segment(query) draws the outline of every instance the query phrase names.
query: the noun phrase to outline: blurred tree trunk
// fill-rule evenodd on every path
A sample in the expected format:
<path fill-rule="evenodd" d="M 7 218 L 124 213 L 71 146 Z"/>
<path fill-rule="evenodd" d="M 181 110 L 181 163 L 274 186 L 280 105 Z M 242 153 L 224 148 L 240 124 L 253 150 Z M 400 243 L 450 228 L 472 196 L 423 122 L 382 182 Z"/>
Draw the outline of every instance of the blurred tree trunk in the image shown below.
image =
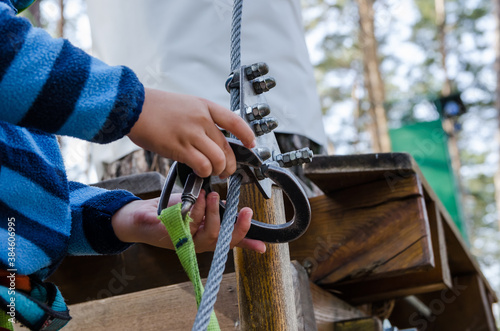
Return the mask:
<path fill-rule="evenodd" d="M 64 32 L 65 22 L 64 11 L 65 5 L 64 0 L 59 0 L 60 14 L 60 15 L 57 27 L 57 36 L 60 37 L 64 37 Z"/>
<path fill-rule="evenodd" d="M 445 0 L 435 0 L 436 23 L 437 29 L 437 36 L 439 44 L 439 50 L 442 60 L 442 68 L 444 73 L 445 79 L 441 93 L 444 98 L 450 95 L 452 91 L 452 83 L 448 73 L 447 64 L 446 35 L 446 17 Z M 443 125 L 445 130 L 449 136 L 449 151 L 453 169 L 460 183 L 460 173 L 461 163 L 457 136 L 455 131 L 456 119 L 454 118 L 444 119 Z"/>
<path fill-rule="evenodd" d="M 354 106 L 354 120 L 356 124 L 360 120 L 362 111 L 361 108 L 361 101 L 356 92 L 358 87 L 357 81 L 356 80 L 352 87 L 351 92 L 351 98 L 353 102 Z M 359 147 L 361 139 L 361 128 L 359 125 L 355 125 L 356 133 L 356 137 L 354 143 L 353 141 L 354 151 L 356 153 L 360 153 Z"/>
<path fill-rule="evenodd" d="M 385 99 L 385 87 L 380 72 L 378 54 L 377 56 L 378 44 L 375 38 L 374 23 L 374 12 L 373 5 L 376 0 L 357 0 L 359 13 L 360 25 L 360 33 L 359 40 L 363 56 L 364 68 L 364 80 L 365 88 L 367 92 L 370 106 L 369 113 L 372 120 L 372 128 L 373 150 L 376 152 L 391 152 L 391 144 L 388 129 L 386 113 L 384 105 Z"/>
<path fill-rule="evenodd" d="M 499 148 L 498 152 L 500 155 L 500 88 L 500 0 L 493 0 L 493 6 L 494 8 L 496 21 L 495 38 L 496 45 L 495 46 L 496 54 L 495 69 L 497 77 L 496 93 L 495 106 L 497 110 L 498 127 L 497 136 L 497 148 Z M 497 214 L 498 227 L 500 231 L 500 162 L 499 160 L 497 171 L 494 178 L 495 186 L 495 195 Z"/>
<path fill-rule="evenodd" d="M 447 66 L 446 36 L 446 19 L 445 0 L 435 0 L 436 24 L 438 30 L 437 34 L 439 43 L 439 51 L 442 57 L 442 68 L 444 72 L 445 80 L 442 91 L 442 96 L 450 96 L 452 87 L 451 81 L 449 77 Z"/>
<path fill-rule="evenodd" d="M 449 96 L 452 92 L 452 82 L 449 76 L 447 65 L 448 61 L 446 42 L 447 29 L 446 10 L 446 0 L 435 0 L 435 9 L 436 17 L 437 35 L 439 46 L 439 51 L 441 55 L 441 63 L 443 72 L 445 77 L 441 93 L 443 97 Z M 460 150 L 458 146 L 458 139 L 456 127 L 458 119 L 457 117 L 445 118 L 443 120 L 443 127 L 448 136 L 448 148 L 453 172 L 454 172 L 458 188 L 458 200 L 461 205 L 463 205 L 465 200 L 465 194 L 462 182 L 461 172 L 462 163 L 460 157 Z M 469 227 L 465 229 L 468 233 L 470 230 L 470 222 L 465 219 L 465 225 Z"/>

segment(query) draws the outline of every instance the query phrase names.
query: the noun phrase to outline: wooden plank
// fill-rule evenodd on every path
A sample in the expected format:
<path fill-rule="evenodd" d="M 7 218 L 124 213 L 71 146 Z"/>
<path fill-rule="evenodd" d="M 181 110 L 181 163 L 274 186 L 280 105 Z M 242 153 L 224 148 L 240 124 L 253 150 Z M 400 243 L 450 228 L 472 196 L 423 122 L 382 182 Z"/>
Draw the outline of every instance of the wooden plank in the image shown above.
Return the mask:
<path fill-rule="evenodd" d="M 129 319 L 136 319 L 138 315 L 142 318 L 136 323 L 144 323 L 137 329 L 146 330 L 164 329 L 167 322 L 170 330 L 187 330 L 191 328 L 196 312 L 195 301 L 192 286 L 189 282 L 142 291 L 124 295 L 72 305 L 70 307 L 73 318 L 68 328 L 76 330 L 84 329 L 101 330 L 107 329 L 114 330 L 128 329 L 136 326 L 135 322 L 129 323 Z M 303 267 L 294 261 L 291 266 L 295 295 L 297 319 L 301 321 L 298 330 L 316 330 L 316 324 L 314 316 L 314 307 L 307 274 Z M 232 273 L 224 276 L 216 307 L 216 312 L 220 323 L 223 330 L 239 329 L 239 324 L 236 290 L 236 275 Z M 129 314 L 129 309 L 132 305 L 135 313 Z M 320 289 L 326 297 L 332 295 Z M 151 308 L 158 305 L 166 309 Z M 148 296 L 152 298 L 153 304 L 149 302 Z M 172 329 L 169 325 L 175 325 Z"/>
<path fill-rule="evenodd" d="M 425 320 L 432 317 L 432 313 L 430 309 L 419 299 L 415 296 L 408 296 L 410 297 L 401 298 L 396 301 L 392 312 L 388 319 L 392 325 L 402 329 L 410 328 L 414 328 L 418 325 L 420 328 L 420 330 L 427 330 L 422 327 L 428 327 L 428 324 L 424 324 L 421 320 Z"/>
<path fill-rule="evenodd" d="M 295 305 L 293 287 L 288 244 L 268 244 L 266 253 L 262 254 L 238 248 L 234 249 L 235 268 L 237 276 L 238 300 L 240 312 L 241 326 L 243 330 L 297 330 L 297 318 L 295 312 Z M 254 218 L 272 224 L 280 224 L 286 221 L 281 189 L 273 188 L 272 199 L 265 200 L 262 195 L 254 184 L 242 185 L 240 201 L 240 206 L 250 206 L 254 211 Z"/>
<path fill-rule="evenodd" d="M 420 174 L 420 175 L 424 190 L 424 194 L 426 198 L 432 200 L 436 205 L 441 217 L 444 231 L 448 255 L 448 261 L 451 275 L 454 276 L 469 274 L 477 274 L 481 279 L 490 296 L 493 298 L 493 302 L 498 302 L 498 297 L 481 270 L 479 264 L 470 251 L 468 245 L 465 241 L 453 220 L 424 177 Z M 421 173 L 418 168 L 416 172 Z"/>
<path fill-rule="evenodd" d="M 131 329 L 150 330 L 190 330 L 194 321 L 196 310 L 194 295 L 191 283 L 183 283 L 136 292 L 93 301 L 70 305 L 71 314 L 74 318 L 65 329 L 72 330 L 127 330 Z M 305 270 L 294 261 L 292 267 L 293 284 L 295 296 L 297 319 L 303 321 L 299 326 L 298 330 L 315 330 L 324 331 L 333 329 L 334 322 L 349 320 L 368 316 L 366 314 L 336 297 L 308 280 Z M 239 330 L 241 325 L 239 321 L 237 304 L 236 277 L 234 273 L 224 274 L 217 302 L 215 308 L 222 330 Z"/>
<path fill-rule="evenodd" d="M 156 172 L 149 172 L 147 173 L 130 175 L 103 181 L 91 185 L 109 190 L 118 189 L 126 190 L 143 199 L 149 199 L 158 197 L 161 193 L 165 179 L 162 175 Z"/>
<path fill-rule="evenodd" d="M 435 315 L 439 315 L 433 324 L 434 329 L 438 330 L 448 328 L 454 330 L 464 329 L 475 330 L 483 330 L 496 331 L 496 328 L 491 305 L 484 282 L 479 275 L 472 275 L 459 277 L 455 279 L 453 288 L 458 298 L 454 301 L 448 297 L 441 295 L 441 299 L 445 305 L 449 303 L 449 308 L 444 306 L 441 315 L 439 308 L 434 303 L 435 301 L 427 301 L 429 306 Z M 444 298 L 451 302 L 447 303 Z M 464 291 L 460 292 L 461 288 Z"/>
<path fill-rule="evenodd" d="M 400 181 L 414 174 L 415 162 L 409 154 L 405 153 L 379 153 L 377 154 L 349 155 L 335 156 L 315 156 L 310 164 L 306 164 L 304 168 L 304 174 L 309 178 L 326 194 L 343 188 L 350 187 L 377 180 L 385 180 L 389 186 L 397 185 Z"/>
<path fill-rule="evenodd" d="M 315 318 L 318 331 L 328 331 L 332 330 L 335 322 L 354 319 L 357 318 L 366 317 L 366 314 L 345 302 L 311 282 L 310 283 L 310 291 L 313 301 Z"/>
<path fill-rule="evenodd" d="M 434 200 L 426 200 L 427 213 L 428 213 L 433 245 L 436 267 L 429 273 L 428 277 L 440 279 L 441 278 L 445 286 L 448 288 L 452 288 L 452 279 L 449 265 L 447 245 L 442 218 L 438 207 Z"/>
<path fill-rule="evenodd" d="M 410 295 L 430 292 L 442 289 L 446 287 L 444 283 L 440 282 L 426 282 L 424 278 L 426 273 L 421 273 L 421 275 L 416 275 L 412 274 L 408 276 L 409 280 L 401 279 L 405 276 L 400 276 L 396 278 L 389 278 L 382 280 L 376 280 L 365 282 L 360 282 L 353 284 L 340 284 L 336 286 L 331 286 L 332 290 L 340 292 L 339 297 L 349 301 L 351 304 L 359 304 L 396 298 Z M 417 278 L 417 284 L 412 284 L 411 279 Z M 390 286 L 392 281 L 395 286 Z M 367 289 L 367 291 L 362 290 Z"/>
<path fill-rule="evenodd" d="M 70 306 L 70 311 L 73 318 L 63 330 L 120 330 L 177 330 L 182 331 L 191 330 L 197 311 L 192 283 L 183 283 L 166 287 L 157 288 L 114 297 Z M 235 273 L 224 276 L 215 308 L 216 313 L 222 330 L 239 330 L 236 283 Z"/>
<path fill-rule="evenodd" d="M 170 285 L 188 281 L 188 277 L 183 270 L 178 258 L 174 251 L 164 249 L 142 244 L 136 244 L 119 255 L 107 256 L 89 256 L 67 257 L 58 269 L 49 279 L 59 287 L 68 304 L 74 304 L 97 299 L 101 299 L 123 294 L 135 292 L 157 287 Z M 207 277 L 214 253 L 208 252 L 197 255 L 201 277 Z M 234 272 L 234 262 L 231 250 L 226 266 L 225 273 Z"/>
<path fill-rule="evenodd" d="M 458 229 L 451 218 L 449 214 L 430 187 L 430 185 L 423 179 L 423 184 L 426 201 L 433 201 L 439 212 L 443 225 L 448 254 L 448 260 L 451 271 L 454 275 L 474 273 L 480 270 L 479 266 L 474 257 L 470 254 L 469 250 Z"/>
<path fill-rule="evenodd" d="M 430 313 L 425 316 L 407 305 L 405 307 L 398 302 L 390 319 L 393 324 L 400 328 L 407 328 L 412 327 L 421 330 L 480 330 L 497 331 L 491 307 L 491 299 L 487 297 L 490 295 L 484 284 L 482 278 L 476 274 L 472 274 L 453 278 L 453 287 L 450 289 L 445 289 L 440 291 L 418 295 L 418 299 L 427 306 Z"/>
<path fill-rule="evenodd" d="M 497 295 L 482 272 L 479 264 L 468 248 L 468 247 L 464 240 L 462 239 L 456 226 L 445 211 L 444 214 L 441 209 L 441 216 L 445 222 L 443 222 L 444 231 L 447 244 L 448 256 L 450 271 L 453 276 L 472 274 L 477 274 L 493 301 L 494 302 L 498 302 L 498 297 Z"/>
<path fill-rule="evenodd" d="M 423 271 L 418 271 L 404 275 L 379 279 L 359 281 L 355 280 L 334 284 L 328 287 L 333 289 L 341 293 L 341 297 L 346 298 L 350 302 L 356 304 L 383 300 L 407 296 L 416 294 L 436 291 L 447 288 L 451 288 L 452 284 L 450 272 L 447 260 L 447 254 L 446 245 L 443 227 L 439 211 L 431 199 L 426 205 L 426 209 L 428 214 L 432 241 L 432 247 L 435 259 L 435 268 Z"/>
<path fill-rule="evenodd" d="M 367 317 L 365 318 L 356 319 L 348 321 L 336 322 L 333 329 L 335 331 L 381 331 L 383 330 L 382 326 L 382 322 L 376 317 Z"/>
<path fill-rule="evenodd" d="M 317 331 L 317 326 L 315 318 L 313 300 L 309 285 L 310 282 L 306 270 L 296 261 L 291 261 L 292 266 L 291 270 L 293 279 L 293 284 L 295 295 L 295 300 L 298 331 Z"/>
<path fill-rule="evenodd" d="M 475 258 L 470 254 L 466 244 L 460 236 L 454 224 L 445 221 L 444 226 L 446 240 L 448 244 L 449 257 L 449 263 L 453 274 L 458 275 L 463 274 L 474 273 L 479 270 L 479 266 L 475 260 Z M 443 219 L 447 219 L 445 215 L 442 211 L 441 216 Z"/>
<path fill-rule="evenodd" d="M 290 244 L 292 258 L 311 266 L 311 280 L 323 286 L 350 279 L 368 279 L 392 276 L 418 270 L 423 270 L 433 267 L 434 260 L 430 239 L 430 234 L 423 199 L 417 178 L 413 175 L 405 179 L 397 188 L 393 189 L 380 180 L 332 192 L 327 196 L 316 197 L 310 200 L 313 212 L 311 226 L 303 236 Z"/>
<path fill-rule="evenodd" d="M 426 199 L 430 199 L 435 202 L 440 211 L 447 245 L 449 265 L 451 274 L 456 275 L 472 273 L 478 274 L 495 302 L 498 302 L 498 297 L 482 273 L 476 260 L 469 251 L 468 247 L 448 213 L 422 174 L 414 159 L 407 153 L 382 153 L 380 154 L 350 155 L 344 156 L 316 156 L 311 163 L 305 166 L 304 173 L 308 177 L 326 193 L 334 192 L 343 188 L 356 186 L 364 183 L 383 179 L 391 188 L 395 189 L 404 182 L 406 178 L 416 174 L 422 183 Z"/>

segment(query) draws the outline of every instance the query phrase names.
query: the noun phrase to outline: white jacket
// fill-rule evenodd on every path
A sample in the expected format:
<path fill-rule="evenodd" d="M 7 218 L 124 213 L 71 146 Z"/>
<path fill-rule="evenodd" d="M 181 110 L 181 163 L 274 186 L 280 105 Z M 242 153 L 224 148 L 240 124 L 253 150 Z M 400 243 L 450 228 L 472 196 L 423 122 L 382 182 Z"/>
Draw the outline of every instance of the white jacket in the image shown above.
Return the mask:
<path fill-rule="evenodd" d="M 229 108 L 229 96 L 224 85 L 230 70 L 229 52 L 232 0 L 86 0 L 92 31 L 94 54 L 108 64 L 129 66 L 135 72 L 146 87 L 154 88 L 204 97 Z M 301 134 L 322 145 L 326 146 L 326 138 L 322 122 L 322 116 L 312 68 L 305 43 L 300 4 L 300 0 L 246 0 L 243 6 L 242 33 L 242 64 L 251 64 L 255 62 L 266 62 L 270 68 L 270 75 L 276 79 L 278 85 L 266 95 L 273 116 L 279 120 L 278 132 Z M 127 138 L 104 147 L 107 153 L 94 152 L 94 162 L 111 162 L 139 148 Z"/>

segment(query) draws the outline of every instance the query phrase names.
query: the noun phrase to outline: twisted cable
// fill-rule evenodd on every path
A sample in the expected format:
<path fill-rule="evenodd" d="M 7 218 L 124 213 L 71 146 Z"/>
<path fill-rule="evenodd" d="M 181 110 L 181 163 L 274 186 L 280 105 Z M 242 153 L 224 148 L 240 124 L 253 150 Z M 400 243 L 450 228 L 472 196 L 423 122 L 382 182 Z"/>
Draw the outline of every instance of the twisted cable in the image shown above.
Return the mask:
<path fill-rule="evenodd" d="M 207 330 L 210 321 L 210 317 L 213 310 L 226 264 L 231 241 L 238 210 L 239 199 L 242 176 L 237 173 L 230 177 L 227 197 L 226 208 L 223 218 L 215 251 L 204 292 L 199 307 L 192 330 L 194 331 Z M 243 0 L 234 0 L 231 34 L 231 71 L 233 72 L 240 69 L 241 63 L 241 25 Z M 233 88 L 230 92 L 231 99 L 230 104 L 232 111 L 240 108 L 240 89 Z"/>

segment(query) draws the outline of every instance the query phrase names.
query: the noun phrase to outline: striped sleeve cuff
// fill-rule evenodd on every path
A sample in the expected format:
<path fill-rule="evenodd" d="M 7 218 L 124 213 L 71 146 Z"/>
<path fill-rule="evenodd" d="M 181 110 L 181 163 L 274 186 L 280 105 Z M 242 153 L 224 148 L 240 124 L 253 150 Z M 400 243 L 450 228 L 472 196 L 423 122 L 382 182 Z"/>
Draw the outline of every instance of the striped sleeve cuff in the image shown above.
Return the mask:
<path fill-rule="evenodd" d="M 86 186 L 81 184 L 71 183 L 70 186 L 73 190 L 70 196 L 72 208 L 72 215 L 73 221 L 70 241 L 69 254 L 76 255 L 118 254 L 131 246 L 131 244 L 120 241 L 115 234 L 112 226 L 111 219 L 115 212 L 126 204 L 139 198 L 124 190 L 116 190 L 110 191 L 98 188 Z"/>

